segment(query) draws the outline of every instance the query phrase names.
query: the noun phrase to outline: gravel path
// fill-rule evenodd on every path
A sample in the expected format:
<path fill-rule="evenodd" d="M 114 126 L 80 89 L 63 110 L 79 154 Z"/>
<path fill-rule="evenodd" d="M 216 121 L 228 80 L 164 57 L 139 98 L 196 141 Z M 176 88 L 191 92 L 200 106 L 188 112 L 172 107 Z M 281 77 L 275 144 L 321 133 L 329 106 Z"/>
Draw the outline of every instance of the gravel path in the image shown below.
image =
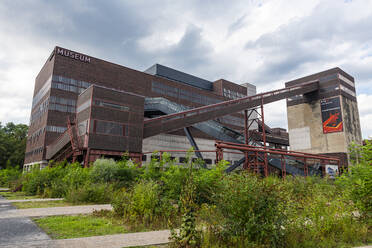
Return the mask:
<path fill-rule="evenodd" d="M 16 248 L 37 247 L 44 248 L 48 247 L 53 248 L 79 248 L 83 247 L 96 248 L 116 248 L 136 246 L 155 245 L 162 244 L 166 244 L 169 242 L 168 237 L 170 236 L 170 232 L 167 229 L 162 231 L 142 232 L 136 233 L 122 234 L 112 235 L 98 236 L 82 238 L 69 239 L 53 240 L 49 240 L 29 242 L 23 242 L 11 244 L 4 245 L 0 245 L 0 248 Z"/>
<path fill-rule="evenodd" d="M 0 204 L 5 203 L 23 202 L 35 202 L 52 201 L 57 201 L 64 200 L 64 198 L 38 198 L 34 199 L 22 199 L 14 200 L 0 199 Z"/>
<path fill-rule="evenodd" d="M 60 215 L 68 215 L 89 214 L 96 210 L 112 210 L 111 204 L 102 204 L 100 205 L 91 205 L 73 206 L 61 207 L 43 208 L 39 208 L 17 209 L 7 209 L 1 212 L 0 219 L 10 218 L 29 217 L 40 217 Z"/>

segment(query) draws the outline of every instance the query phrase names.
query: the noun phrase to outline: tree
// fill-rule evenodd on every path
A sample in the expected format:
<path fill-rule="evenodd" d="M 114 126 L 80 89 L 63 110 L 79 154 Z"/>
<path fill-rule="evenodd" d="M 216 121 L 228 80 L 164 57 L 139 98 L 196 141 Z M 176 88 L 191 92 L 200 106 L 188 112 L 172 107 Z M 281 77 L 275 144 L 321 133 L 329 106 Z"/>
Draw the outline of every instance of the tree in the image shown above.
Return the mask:
<path fill-rule="evenodd" d="M 14 167 L 18 165 L 22 167 L 24 160 L 25 151 L 27 139 L 28 126 L 24 124 L 15 124 L 11 122 L 8 123 L 3 127 L 0 121 L 0 167 L 5 168 L 10 166 Z"/>

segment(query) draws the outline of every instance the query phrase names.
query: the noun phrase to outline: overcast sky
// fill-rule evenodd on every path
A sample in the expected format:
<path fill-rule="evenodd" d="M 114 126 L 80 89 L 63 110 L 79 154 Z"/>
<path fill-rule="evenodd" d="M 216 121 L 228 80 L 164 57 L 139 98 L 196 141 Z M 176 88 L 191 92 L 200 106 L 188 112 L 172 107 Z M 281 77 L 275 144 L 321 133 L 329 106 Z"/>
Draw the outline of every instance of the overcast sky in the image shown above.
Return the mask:
<path fill-rule="evenodd" d="M 206 0 L 170 1 L 151 0 L 119 1 L 67 0 L 63 1 L 19 0 L 0 0 L 0 122 L 28 123 L 29 119 L 35 78 L 56 44 L 57 45 L 139 70 L 144 70 L 156 62 L 212 81 L 222 78 L 238 83 L 248 82 L 256 85 L 259 92 L 284 87 L 284 82 L 293 79 L 337 66 L 355 77 L 363 137 L 372 136 L 372 0 L 320 0 L 275 0 L 257 1 L 253 0 L 235 1 L 230 0 L 218 1 Z M 269 125 L 287 128 L 285 100 L 267 106 L 265 110 L 265 120 Z"/>

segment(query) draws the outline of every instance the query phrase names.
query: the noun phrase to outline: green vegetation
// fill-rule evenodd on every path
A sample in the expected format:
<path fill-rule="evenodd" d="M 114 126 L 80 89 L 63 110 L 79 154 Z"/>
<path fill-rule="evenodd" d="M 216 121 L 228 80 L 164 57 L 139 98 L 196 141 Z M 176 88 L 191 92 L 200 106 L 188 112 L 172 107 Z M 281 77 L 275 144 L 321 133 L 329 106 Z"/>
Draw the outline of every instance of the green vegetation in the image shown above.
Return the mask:
<path fill-rule="evenodd" d="M 67 201 L 74 204 L 80 202 L 111 203 L 115 211 L 93 216 L 98 219 L 121 226 L 121 230 L 136 231 L 152 230 L 169 228 L 180 230 L 173 233 L 171 246 L 176 247 L 348 247 L 372 243 L 371 198 L 372 194 L 371 143 L 364 147 L 354 147 L 353 166 L 340 177 L 335 180 L 315 177 L 288 177 L 284 179 L 273 176 L 266 178 L 243 171 L 229 174 L 223 173 L 226 165 L 222 162 L 209 170 L 200 167 L 197 162 L 190 162 L 183 166 L 175 165 L 168 154 L 163 154 L 161 161 L 154 159 L 145 167 L 139 168 L 124 156 L 120 161 L 105 159 L 98 159 L 91 168 L 83 168 L 78 164 L 56 163 L 41 171 L 37 168 L 19 178 L 13 186 L 22 185 L 23 192 L 27 195 L 39 195 L 45 197 L 65 197 Z M 53 226 L 58 229 L 59 219 L 50 219 L 48 226 L 41 226 L 51 231 Z M 82 235 L 97 235 L 94 231 Z M 73 229 L 61 225 L 61 229 Z"/>
<path fill-rule="evenodd" d="M 92 215 L 79 215 L 77 216 L 58 216 L 35 219 L 34 220 L 47 234 L 53 238 L 58 239 L 63 239 L 94 236 L 115 234 L 127 232 L 122 222 L 118 221 L 113 218 L 104 217 Z"/>
<path fill-rule="evenodd" d="M 28 126 L 23 124 L 15 124 L 11 122 L 8 123 L 3 127 L 0 121 L 0 169 L 15 167 L 23 168 L 22 167 L 24 160 L 25 151 L 26 143 L 26 138 L 28 130 Z M 1 178 L 1 173 L 0 175 L 0 184 L 4 183 Z"/>
<path fill-rule="evenodd" d="M 8 200 L 13 200 L 28 199 L 32 199 L 39 198 L 41 197 L 35 196 L 29 196 L 24 192 L 19 192 L 21 191 L 16 192 L 12 192 L 8 191 L 9 192 L 0 192 L 0 195 L 4 197 Z"/>
<path fill-rule="evenodd" d="M 40 208 L 59 207 L 70 206 L 74 204 L 61 200 L 57 200 L 59 201 L 38 201 L 20 202 L 15 202 L 11 204 L 13 205 L 19 209 L 32 208 Z"/>

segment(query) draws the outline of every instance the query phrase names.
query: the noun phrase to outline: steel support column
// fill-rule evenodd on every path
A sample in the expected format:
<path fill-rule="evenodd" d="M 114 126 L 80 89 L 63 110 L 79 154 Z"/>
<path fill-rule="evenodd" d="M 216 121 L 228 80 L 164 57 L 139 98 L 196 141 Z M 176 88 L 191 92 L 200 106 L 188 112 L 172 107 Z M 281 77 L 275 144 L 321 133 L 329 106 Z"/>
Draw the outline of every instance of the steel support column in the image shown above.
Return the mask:
<path fill-rule="evenodd" d="M 203 159 L 202 155 L 199 151 L 199 149 L 196 142 L 195 141 L 190 131 L 189 127 L 185 127 L 184 130 L 185 133 L 190 143 L 194 150 L 195 154 L 198 158 Z"/>
<path fill-rule="evenodd" d="M 244 130 L 245 140 L 245 144 L 248 145 L 248 110 L 244 110 Z M 248 151 L 244 153 L 245 157 L 245 161 L 244 164 L 243 169 L 248 169 L 249 167 Z"/>
<path fill-rule="evenodd" d="M 263 147 L 266 148 L 266 141 L 265 126 L 264 115 L 264 111 L 263 107 L 264 103 L 263 98 L 261 98 L 261 111 L 262 127 L 262 131 Z M 268 175 L 268 167 L 267 158 L 267 154 L 265 151 L 264 156 L 264 176 L 267 177 Z"/>

